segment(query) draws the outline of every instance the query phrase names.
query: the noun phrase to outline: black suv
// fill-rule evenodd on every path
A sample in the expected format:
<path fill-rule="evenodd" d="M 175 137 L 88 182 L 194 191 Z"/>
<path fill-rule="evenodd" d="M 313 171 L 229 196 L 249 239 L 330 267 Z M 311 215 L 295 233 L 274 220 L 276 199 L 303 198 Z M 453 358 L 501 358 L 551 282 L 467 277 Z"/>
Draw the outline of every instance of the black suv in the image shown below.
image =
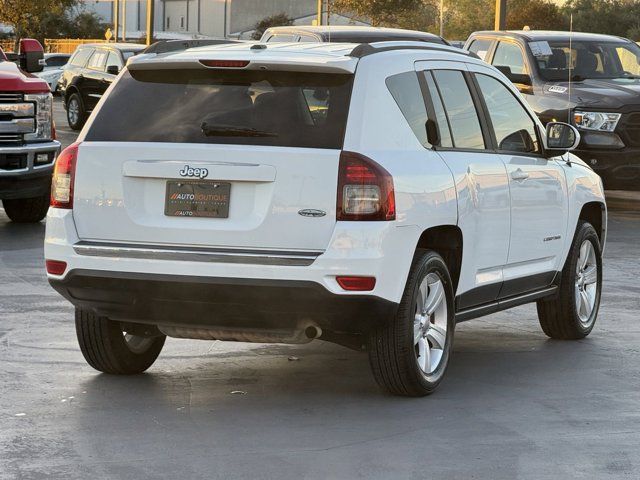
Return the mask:
<path fill-rule="evenodd" d="M 144 50 L 147 46 L 138 44 L 114 43 L 110 44 L 86 44 L 78 47 L 64 69 L 58 84 L 58 90 L 63 97 L 69 126 L 75 130 L 81 129 L 89 113 L 126 63 L 127 59 Z"/>
<path fill-rule="evenodd" d="M 543 122 L 568 120 L 580 130 L 582 139 L 579 147 L 575 152 L 601 176 L 606 189 L 640 189 L 640 47 L 628 39 L 607 35 L 543 31 L 474 32 L 467 41 L 465 47 L 502 71 L 518 88 Z"/>
<path fill-rule="evenodd" d="M 401 29 L 359 26 L 285 26 L 268 28 L 259 40 L 266 43 L 281 42 L 337 42 L 360 43 L 370 43 L 384 41 L 418 41 L 449 45 L 447 41 L 437 35 L 425 32 Z"/>

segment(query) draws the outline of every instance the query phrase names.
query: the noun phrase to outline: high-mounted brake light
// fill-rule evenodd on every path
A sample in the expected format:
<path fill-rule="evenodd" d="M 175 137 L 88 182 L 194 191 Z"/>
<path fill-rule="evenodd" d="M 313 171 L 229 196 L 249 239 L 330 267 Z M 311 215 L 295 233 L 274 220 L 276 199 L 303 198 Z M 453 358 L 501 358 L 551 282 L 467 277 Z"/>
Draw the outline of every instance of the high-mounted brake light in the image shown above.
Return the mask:
<path fill-rule="evenodd" d="M 243 68 L 247 66 L 250 62 L 245 60 L 200 60 L 201 64 L 208 67 L 221 68 Z"/>
<path fill-rule="evenodd" d="M 352 152 L 342 151 L 340 157 L 338 179 L 337 204 L 337 220 L 347 220 L 390 221 L 396 218 L 395 198 L 393 180 L 392 176 L 381 166 L 366 156 Z"/>
<path fill-rule="evenodd" d="M 80 142 L 72 144 L 63 150 L 56 160 L 52 181 L 50 206 L 55 208 L 68 209 L 73 209 L 73 197 L 75 173 L 78 149 Z"/>

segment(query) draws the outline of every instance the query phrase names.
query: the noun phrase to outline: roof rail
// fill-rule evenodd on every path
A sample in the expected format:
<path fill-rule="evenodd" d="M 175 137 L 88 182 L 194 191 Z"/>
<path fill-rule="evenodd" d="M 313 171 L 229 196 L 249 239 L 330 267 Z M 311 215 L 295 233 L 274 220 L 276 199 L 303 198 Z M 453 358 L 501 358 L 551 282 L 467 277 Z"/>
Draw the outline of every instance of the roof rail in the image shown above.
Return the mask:
<path fill-rule="evenodd" d="M 463 55 L 471 58 L 480 59 L 475 53 L 450 46 L 424 42 L 382 41 L 384 42 L 366 43 L 359 44 L 347 55 L 356 58 L 362 58 L 370 55 L 389 51 L 398 50 L 414 49 L 419 50 L 435 50 Z"/>

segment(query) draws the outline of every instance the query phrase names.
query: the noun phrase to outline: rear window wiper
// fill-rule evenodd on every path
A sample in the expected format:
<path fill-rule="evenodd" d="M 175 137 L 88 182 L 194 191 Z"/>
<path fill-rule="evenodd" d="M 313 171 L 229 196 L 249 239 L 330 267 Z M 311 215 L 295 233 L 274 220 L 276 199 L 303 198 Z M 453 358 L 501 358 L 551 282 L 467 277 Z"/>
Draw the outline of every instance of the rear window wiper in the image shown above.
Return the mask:
<path fill-rule="evenodd" d="M 207 136 L 218 136 L 241 137 L 276 137 L 279 135 L 274 132 L 263 131 L 248 127 L 242 127 L 220 124 L 208 124 L 206 121 L 201 124 L 201 131 Z"/>

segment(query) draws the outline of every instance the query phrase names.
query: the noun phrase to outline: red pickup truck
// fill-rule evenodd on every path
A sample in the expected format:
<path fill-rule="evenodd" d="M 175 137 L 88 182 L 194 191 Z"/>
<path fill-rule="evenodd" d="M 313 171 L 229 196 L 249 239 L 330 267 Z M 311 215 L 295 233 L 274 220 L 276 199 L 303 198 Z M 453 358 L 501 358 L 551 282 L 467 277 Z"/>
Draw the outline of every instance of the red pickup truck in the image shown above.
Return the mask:
<path fill-rule="evenodd" d="M 55 140 L 55 128 L 53 123 L 52 98 L 48 84 L 31 73 L 43 70 L 44 60 L 44 51 L 39 42 L 31 39 L 22 39 L 18 55 L 13 55 L 15 61 L 10 61 L 5 53 L 0 49 L 0 197 L 6 214 L 13 222 L 39 222 L 45 217 L 48 209 L 52 171 L 55 159 L 60 148 L 60 143 Z"/>

